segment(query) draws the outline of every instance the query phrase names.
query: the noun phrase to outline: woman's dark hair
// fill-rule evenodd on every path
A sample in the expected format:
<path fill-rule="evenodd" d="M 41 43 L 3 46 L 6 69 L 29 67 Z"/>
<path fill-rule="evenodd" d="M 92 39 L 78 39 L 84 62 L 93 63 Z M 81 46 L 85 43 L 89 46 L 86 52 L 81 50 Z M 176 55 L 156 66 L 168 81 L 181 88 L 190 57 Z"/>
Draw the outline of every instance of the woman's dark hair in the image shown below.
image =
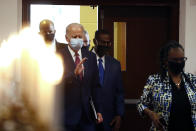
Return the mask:
<path fill-rule="evenodd" d="M 181 44 L 176 41 L 172 40 L 170 41 L 165 44 L 164 45 L 161 49 L 160 52 L 160 73 L 163 80 L 166 76 L 167 68 L 165 65 L 165 61 L 167 61 L 168 57 L 168 55 L 169 51 L 173 48 L 181 48 L 184 52 L 184 49 Z"/>

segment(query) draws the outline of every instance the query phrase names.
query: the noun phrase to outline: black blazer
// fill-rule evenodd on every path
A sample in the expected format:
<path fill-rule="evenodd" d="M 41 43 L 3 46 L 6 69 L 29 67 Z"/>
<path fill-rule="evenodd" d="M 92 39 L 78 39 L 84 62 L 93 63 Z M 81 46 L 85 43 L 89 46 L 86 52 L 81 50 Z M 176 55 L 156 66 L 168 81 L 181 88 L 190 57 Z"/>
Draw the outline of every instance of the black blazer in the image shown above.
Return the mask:
<path fill-rule="evenodd" d="M 103 104 L 102 102 L 103 108 L 103 118 L 105 121 L 106 122 L 111 122 L 111 121 L 116 115 L 123 116 L 124 114 L 124 94 L 122 82 L 121 66 L 119 61 L 118 61 L 112 57 L 106 55 L 105 58 L 105 66 L 104 81 L 102 89 L 102 99 L 104 99 Z"/>
<path fill-rule="evenodd" d="M 122 82 L 121 66 L 119 61 L 112 57 L 108 55 L 105 55 L 105 63 L 104 80 L 103 87 L 101 87 L 102 97 L 103 101 L 102 102 L 102 113 L 104 121 L 104 124 L 108 124 L 107 125 L 111 122 L 114 117 L 115 116 L 120 115 L 118 116 L 123 116 L 124 114 L 124 92 Z M 92 52 L 94 48 L 92 48 L 91 52 Z"/>

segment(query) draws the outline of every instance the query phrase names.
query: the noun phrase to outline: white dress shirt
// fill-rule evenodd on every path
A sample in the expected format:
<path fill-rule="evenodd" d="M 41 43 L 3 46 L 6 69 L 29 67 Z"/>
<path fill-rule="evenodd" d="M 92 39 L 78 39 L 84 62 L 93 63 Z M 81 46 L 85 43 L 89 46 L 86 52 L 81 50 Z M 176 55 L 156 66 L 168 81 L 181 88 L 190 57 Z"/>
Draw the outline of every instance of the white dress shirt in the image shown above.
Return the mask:
<path fill-rule="evenodd" d="M 73 60 L 75 64 L 75 60 L 76 58 L 75 53 L 69 46 L 68 44 L 68 49 L 73 59 Z M 78 52 L 79 58 L 81 62 L 82 59 L 81 48 Z M 84 75 L 84 70 L 83 72 L 83 77 Z M 83 64 L 82 65 L 83 67 Z"/>
<path fill-rule="evenodd" d="M 74 62 L 75 62 L 76 56 L 75 57 L 75 53 L 69 46 L 68 44 L 68 49 L 71 54 L 72 57 Z M 80 60 L 81 62 L 82 59 L 81 48 L 78 52 Z"/>
<path fill-rule="evenodd" d="M 98 68 L 99 66 L 99 58 L 100 58 L 96 53 L 94 49 L 91 51 L 96 54 L 97 62 Z M 105 54 L 102 58 L 101 56 L 102 62 L 102 64 L 105 71 Z"/>
<path fill-rule="evenodd" d="M 56 41 L 54 39 L 51 44 L 48 45 L 48 47 L 51 51 L 56 52 Z"/>

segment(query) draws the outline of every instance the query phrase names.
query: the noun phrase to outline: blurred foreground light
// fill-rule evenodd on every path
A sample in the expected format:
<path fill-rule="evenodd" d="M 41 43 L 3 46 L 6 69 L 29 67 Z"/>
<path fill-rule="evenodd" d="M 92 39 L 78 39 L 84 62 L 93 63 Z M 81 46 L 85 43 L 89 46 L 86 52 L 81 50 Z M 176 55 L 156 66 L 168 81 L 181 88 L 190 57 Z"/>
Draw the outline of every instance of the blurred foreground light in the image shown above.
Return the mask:
<path fill-rule="evenodd" d="M 56 53 L 46 46 L 41 36 L 36 32 L 29 28 L 25 28 L 17 34 L 13 34 L 9 39 L 0 44 L 0 109 L 0 130 L 23 130 L 30 129 L 34 131 L 48 131 L 52 130 L 53 123 L 54 111 L 55 105 L 54 107 L 55 91 L 56 85 L 61 82 L 62 77 L 64 72 L 62 59 Z"/>

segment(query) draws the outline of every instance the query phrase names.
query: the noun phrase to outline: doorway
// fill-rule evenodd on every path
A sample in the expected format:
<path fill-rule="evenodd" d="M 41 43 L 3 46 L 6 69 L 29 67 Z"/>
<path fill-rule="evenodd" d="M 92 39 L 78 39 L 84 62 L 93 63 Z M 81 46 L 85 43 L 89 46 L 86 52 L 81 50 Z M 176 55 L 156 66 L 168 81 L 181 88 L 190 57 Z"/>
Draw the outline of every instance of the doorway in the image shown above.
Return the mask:
<path fill-rule="evenodd" d="M 110 52 L 110 55 L 115 56 L 120 53 L 115 53 L 115 47 L 120 45 L 122 52 L 119 57 L 117 55 L 118 60 L 121 62 L 122 70 L 123 83 L 125 95 L 125 115 L 123 124 L 122 131 L 131 131 L 129 130 L 138 131 L 143 131 L 148 130 L 151 122 L 148 120 L 143 120 L 136 109 L 136 105 L 141 95 L 148 76 L 151 74 L 158 73 L 159 71 L 159 52 L 160 48 L 163 44 L 169 40 L 178 40 L 178 4 L 173 5 L 157 6 L 142 6 L 134 6 L 130 5 L 116 6 L 118 5 L 110 6 L 104 6 L 100 7 L 99 14 L 99 27 L 107 30 L 111 33 L 112 39 L 115 43 L 113 48 Z M 119 40 L 116 46 L 116 39 L 121 35 L 120 42 Z M 117 25 L 119 25 L 119 29 L 115 29 Z M 116 30 L 120 31 L 116 36 Z"/>

